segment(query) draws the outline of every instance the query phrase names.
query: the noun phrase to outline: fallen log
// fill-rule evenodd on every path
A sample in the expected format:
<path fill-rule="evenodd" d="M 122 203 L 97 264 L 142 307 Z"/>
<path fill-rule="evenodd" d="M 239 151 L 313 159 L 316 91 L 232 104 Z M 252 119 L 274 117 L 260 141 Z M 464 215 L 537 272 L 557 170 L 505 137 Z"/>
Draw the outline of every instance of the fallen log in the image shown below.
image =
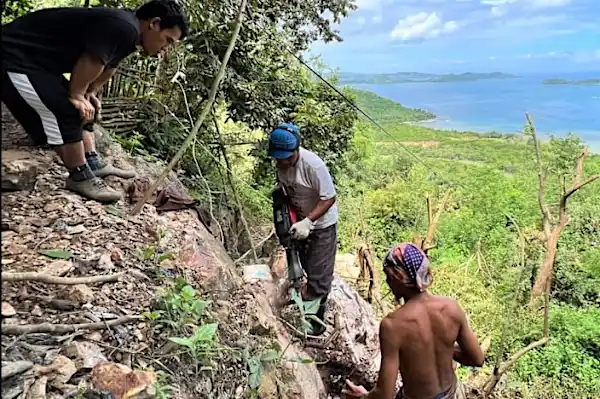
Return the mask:
<path fill-rule="evenodd" d="M 74 332 L 85 329 L 88 330 L 94 330 L 107 329 L 111 327 L 128 323 L 140 320 L 142 316 L 126 316 L 114 320 L 95 323 L 69 324 L 58 324 L 46 323 L 22 325 L 7 325 L 3 324 L 1 328 L 1 333 L 4 335 L 16 335 L 36 333 L 60 333 L 58 334 Z"/>

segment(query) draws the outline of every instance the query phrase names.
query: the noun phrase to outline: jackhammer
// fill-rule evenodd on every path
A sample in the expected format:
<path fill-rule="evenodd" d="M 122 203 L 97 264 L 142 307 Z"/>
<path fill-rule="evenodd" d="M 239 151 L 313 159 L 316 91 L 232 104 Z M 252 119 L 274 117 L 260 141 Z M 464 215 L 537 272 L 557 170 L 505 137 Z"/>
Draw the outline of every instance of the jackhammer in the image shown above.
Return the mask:
<path fill-rule="evenodd" d="M 292 283 L 295 289 L 300 293 L 302 279 L 304 278 L 304 271 L 300 261 L 298 244 L 296 240 L 292 238 L 290 231 L 291 227 L 297 220 L 295 211 L 291 205 L 288 197 L 283 186 L 279 184 L 272 193 L 273 205 L 273 212 L 275 231 L 280 243 L 285 248 L 288 270 L 288 278 Z"/>

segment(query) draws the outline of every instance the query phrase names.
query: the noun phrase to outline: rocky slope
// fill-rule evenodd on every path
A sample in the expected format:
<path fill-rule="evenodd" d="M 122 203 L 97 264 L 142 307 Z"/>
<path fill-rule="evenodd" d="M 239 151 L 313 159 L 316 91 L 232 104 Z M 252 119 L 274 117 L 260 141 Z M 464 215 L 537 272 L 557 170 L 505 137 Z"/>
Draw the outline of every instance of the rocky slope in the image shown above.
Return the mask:
<path fill-rule="evenodd" d="M 285 268 L 277 252 L 268 263 L 272 273 L 259 279 L 245 278 L 221 245 L 204 226 L 195 210 L 187 209 L 158 213 L 154 206 L 147 204 L 139 215 L 129 216 L 131 205 L 126 198 L 110 206 L 87 200 L 64 189 L 65 170 L 51 151 L 27 147 L 23 132 L 3 109 L 2 139 L 3 144 L 2 243 L 2 398 L 110 397 L 109 392 L 116 398 L 157 396 L 179 398 L 338 398 L 345 377 L 369 386 L 375 381 L 378 365 L 377 325 L 371 306 L 343 281 L 336 277 L 327 314 L 328 332 L 320 339 L 304 339 L 295 330 L 290 309 L 279 308 L 281 287 L 285 280 Z M 99 147 L 109 160 L 122 167 L 135 167 L 139 177 L 155 178 L 158 167 L 130 157 L 104 136 Z M 131 182 L 108 177 L 107 183 L 126 192 Z M 182 188 L 173 174 L 168 183 Z M 172 337 L 188 338 L 187 343 L 173 342 Z M 72 278 L 88 278 L 81 282 Z"/>

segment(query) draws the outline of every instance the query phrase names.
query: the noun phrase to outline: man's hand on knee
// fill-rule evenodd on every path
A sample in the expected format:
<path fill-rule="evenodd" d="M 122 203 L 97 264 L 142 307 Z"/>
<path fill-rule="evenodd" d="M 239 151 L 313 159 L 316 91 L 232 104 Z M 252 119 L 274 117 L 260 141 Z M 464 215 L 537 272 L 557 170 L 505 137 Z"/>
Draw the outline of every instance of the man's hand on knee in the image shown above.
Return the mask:
<path fill-rule="evenodd" d="M 73 105 L 79 112 L 81 117 L 84 121 L 93 120 L 95 111 L 94 107 L 89 100 L 86 99 L 85 96 L 76 95 L 69 98 L 70 101 Z"/>
<path fill-rule="evenodd" d="M 101 100 L 97 97 L 95 93 L 89 92 L 86 94 L 86 98 L 91 104 L 95 110 L 95 120 L 100 122 L 101 118 L 101 109 L 102 107 Z"/>

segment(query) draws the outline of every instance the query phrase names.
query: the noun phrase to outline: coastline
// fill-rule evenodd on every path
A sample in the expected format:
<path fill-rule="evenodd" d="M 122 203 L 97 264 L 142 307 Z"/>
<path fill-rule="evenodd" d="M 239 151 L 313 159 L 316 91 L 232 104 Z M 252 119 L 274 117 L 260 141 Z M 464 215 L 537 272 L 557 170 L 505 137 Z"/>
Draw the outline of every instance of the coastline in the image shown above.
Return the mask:
<path fill-rule="evenodd" d="M 408 125 L 419 126 L 441 131 L 464 133 L 474 133 L 482 136 L 495 134 L 504 136 L 515 135 L 523 135 L 522 131 L 505 129 L 495 129 L 488 126 L 475 126 L 464 123 L 454 123 L 448 119 L 436 117 L 425 120 L 416 122 L 401 122 Z M 539 131 L 540 138 L 544 141 L 549 141 L 551 136 L 564 137 L 570 133 L 577 135 L 589 149 L 592 154 L 600 155 L 600 132 L 587 131 L 581 132 L 558 131 L 554 132 L 549 132 Z"/>

